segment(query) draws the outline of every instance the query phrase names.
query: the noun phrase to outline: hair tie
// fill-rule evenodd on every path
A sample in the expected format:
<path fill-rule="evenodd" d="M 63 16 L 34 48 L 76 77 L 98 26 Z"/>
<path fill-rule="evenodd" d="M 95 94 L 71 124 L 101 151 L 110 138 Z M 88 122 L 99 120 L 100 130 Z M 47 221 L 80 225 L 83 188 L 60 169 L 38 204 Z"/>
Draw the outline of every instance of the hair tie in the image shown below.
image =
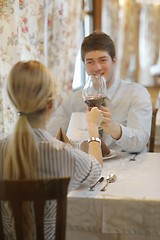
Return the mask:
<path fill-rule="evenodd" d="M 23 112 L 17 112 L 17 114 L 20 118 L 20 116 L 25 116 L 25 113 Z"/>

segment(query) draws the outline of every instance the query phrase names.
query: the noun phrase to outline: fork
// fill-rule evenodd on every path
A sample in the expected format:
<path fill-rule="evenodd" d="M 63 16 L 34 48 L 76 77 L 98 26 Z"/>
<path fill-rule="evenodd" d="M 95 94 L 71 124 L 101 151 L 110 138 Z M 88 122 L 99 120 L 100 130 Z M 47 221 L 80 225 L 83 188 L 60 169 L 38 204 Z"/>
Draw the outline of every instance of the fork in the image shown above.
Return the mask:
<path fill-rule="evenodd" d="M 115 173 L 111 173 L 107 176 L 106 180 L 107 182 L 106 183 L 100 191 L 105 191 L 108 184 L 110 183 L 114 183 L 116 181 L 117 177 Z"/>

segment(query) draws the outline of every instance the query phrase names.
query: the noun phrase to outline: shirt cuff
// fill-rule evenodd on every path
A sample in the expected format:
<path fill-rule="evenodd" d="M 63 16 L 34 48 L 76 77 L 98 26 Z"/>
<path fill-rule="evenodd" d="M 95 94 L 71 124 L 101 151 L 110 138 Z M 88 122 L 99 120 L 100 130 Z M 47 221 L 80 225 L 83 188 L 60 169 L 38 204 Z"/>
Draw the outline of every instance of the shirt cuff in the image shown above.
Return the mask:
<path fill-rule="evenodd" d="M 114 141 L 118 144 L 122 144 L 127 141 L 126 140 L 128 137 L 127 131 L 126 127 L 120 124 L 122 133 L 120 139 L 116 140 L 114 138 Z"/>

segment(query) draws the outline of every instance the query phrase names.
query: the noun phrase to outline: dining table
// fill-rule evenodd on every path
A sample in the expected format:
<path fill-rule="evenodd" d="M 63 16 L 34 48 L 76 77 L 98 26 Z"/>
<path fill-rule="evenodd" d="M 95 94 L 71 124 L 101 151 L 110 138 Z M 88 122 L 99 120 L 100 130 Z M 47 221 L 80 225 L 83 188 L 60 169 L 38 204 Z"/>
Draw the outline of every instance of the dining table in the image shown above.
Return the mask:
<path fill-rule="evenodd" d="M 116 152 L 114 155 L 112 151 L 112 156 L 104 158 L 102 174 L 104 180 L 97 184 L 93 190 L 91 191 L 85 183 L 77 189 L 72 191 L 68 194 L 67 211 L 67 219 L 66 240 L 160 240 L 160 153 L 147 153 L 133 154 L 125 152 Z M 109 174 L 113 174 L 117 177 L 114 182 L 109 182 L 104 191 L 100 191 L 107 182 Z"/>

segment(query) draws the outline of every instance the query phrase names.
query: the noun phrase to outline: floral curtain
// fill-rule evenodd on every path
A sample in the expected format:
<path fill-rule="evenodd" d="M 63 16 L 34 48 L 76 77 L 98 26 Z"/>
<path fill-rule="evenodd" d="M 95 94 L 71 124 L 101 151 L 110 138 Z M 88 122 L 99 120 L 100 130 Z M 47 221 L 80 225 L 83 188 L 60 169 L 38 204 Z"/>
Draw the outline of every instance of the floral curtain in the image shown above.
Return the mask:
<path fill-rule="evenodd" d="M 111 0 L 105 1 L 107 0 L 102 0 L 102 31 L 106 32 L 109 36 L 111 36 L 115 43 L 116 44 L 118 36 L 117 32 L 118 28 L 119 16 L 120 5 L 119 4 L 119 0 Z"/>
<path fill-rule="evenodd" d="M 82 1 L 64 0 L 57 0 L 55 1 L 50 1 L 49 8 L 49 22 L 48 43 L 49 41 L 48 50 L 48 65 L 52 68 L 55 75 L 58 80 L 59 84 L 59 89 L 64 98 L 69 91 L 73 90 L 72 89 L 72 84 L 74 72 L 76 58 L 77 54 L 80 43 L 80 37 L 81 33 L 80 29 L 81 19 Z"/>
<path fill-rule="evenodd" d="M 144 85 L 153 85 L 153 79 L 151 75 L 149 70 L 151 65 L 155 64 L 155 62 L 158 58 L 158 54 L 160 42 L 160 3 L 156 5 L 152 4 L 139 3 L 135 0 L 107 0 L 109 1 L 102 0 L 102 30 L 107 33 L 112 37 L 115 42 L 116 49 L 117 53 L 117 77 L 124 79 L 128 79 L 132 81 L 138 81 Z"/>
<path fill-rule="evenodd" d="M 157 63 L 159 53 L 160 45 L 160 3 L 157 5 L 149 4 L 142 7 L 140 18 L 140 46 L 139 44 L 140 49 L 139 53 L 140 65 L 140 71 L 139 78 L 141 83 L 145 85 L 154 85 L 154 79 L 152 75 L 150 73 L 150 67 L 155 64 Z"/>
<path fill-rule="evenodd" d="M 74 65 L 79 43 L 79 26 L 81 19 L 81 8 L 82 1 L 62 0 L 41 0 L 37 1 L 33 0 L 28 1 L 26 0 L 0 0 L 0 94 L 0 137 L 3 137 L 10 132 L 14 123 L 16 116 L 6 96 L 6 80 L 11 67 L 19 60 L 27 60 L 34 59 L 42 62 L 53 70 L 53 72 L 59 83 L 59 101 L 63 98 L 68 90 L 71 90 L 71 86 L 74 70 Z"/>

